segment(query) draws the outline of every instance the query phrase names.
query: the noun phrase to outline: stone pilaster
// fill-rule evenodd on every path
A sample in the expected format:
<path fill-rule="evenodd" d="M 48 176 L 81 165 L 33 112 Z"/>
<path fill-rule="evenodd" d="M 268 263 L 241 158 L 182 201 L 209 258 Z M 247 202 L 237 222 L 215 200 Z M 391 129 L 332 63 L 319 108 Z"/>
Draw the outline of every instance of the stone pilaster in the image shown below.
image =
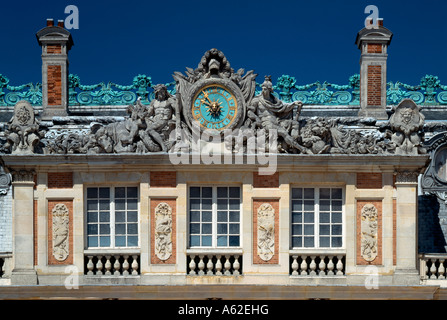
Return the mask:
<path fill-rule="evenodd" d="M 396 180 L 395 184 L 396 188 L 396 259 L 395 280 L 396 284 L 409 285 L 419 283 L 419 274 L 417 268 L 418 253 L 417 228 L 417 213 L 418 207 L 417 203 L 418 185 L 418 172 L 404 171 L 396 172 Z"/>
<path fill-rule="evenodd" d="M 24 170 L 12 172 L 13 180 L 12 184 L 14 197 L 13 200 L 13 245 L 14 265 L 11 276 L 11 284 L 16 285 L 33 285 L 37 284 L 37 275 L 34 266 L 33 214 L 34 210 L 34 171 Z"/>

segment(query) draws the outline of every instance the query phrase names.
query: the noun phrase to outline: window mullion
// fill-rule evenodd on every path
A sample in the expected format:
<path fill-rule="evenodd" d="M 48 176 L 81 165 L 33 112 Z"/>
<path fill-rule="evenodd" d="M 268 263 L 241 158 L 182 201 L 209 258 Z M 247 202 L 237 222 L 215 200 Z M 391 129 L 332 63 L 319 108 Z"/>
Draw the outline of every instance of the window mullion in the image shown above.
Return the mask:
<path fill-rule="evenodd" d="M 319 228 L 320 223 L 319 222 L 319 218 L 320 214 L 319 213 L 320 209 L 319 202 L 319 188 L 314 188 L 314 197 L 315 201 L 314 208 L 314 219 L 315 225 L 314 229 L 315 241 L 315 247 L 318 248 L 320 247 L 320 243 Z"/>
<path fill-rule="evenodd" d="M 113 248 L 115 248 L 115 189 L 116 188 L 112 187 L 110 189 L 110 211 L 109 215 L 110 219 L 110 228 L 111 246 Z"/>
<path fill-rule="evenodd" d="M 212 188 L 212 246 L 213 248 L 217 248 L 217 188 L 218 187 L 214 186 Z"/>

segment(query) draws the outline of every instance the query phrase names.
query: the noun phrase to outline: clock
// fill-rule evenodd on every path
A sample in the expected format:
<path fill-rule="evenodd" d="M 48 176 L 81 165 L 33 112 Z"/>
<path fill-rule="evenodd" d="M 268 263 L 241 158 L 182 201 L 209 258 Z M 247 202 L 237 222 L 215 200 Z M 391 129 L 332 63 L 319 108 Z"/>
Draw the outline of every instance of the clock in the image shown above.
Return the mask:
<path fill-rule="evenodd" d="M 192 118 L 197 121 L 201 128 L 221 131 L 232 126 L 232 125 L 238 118 L 238 102 L 234 93 L 230 89 L 223 85 L 216 83 L 212 83 L 202 87 L 197 91 L 192 100 L 191 113 L 192 111 Z"/>

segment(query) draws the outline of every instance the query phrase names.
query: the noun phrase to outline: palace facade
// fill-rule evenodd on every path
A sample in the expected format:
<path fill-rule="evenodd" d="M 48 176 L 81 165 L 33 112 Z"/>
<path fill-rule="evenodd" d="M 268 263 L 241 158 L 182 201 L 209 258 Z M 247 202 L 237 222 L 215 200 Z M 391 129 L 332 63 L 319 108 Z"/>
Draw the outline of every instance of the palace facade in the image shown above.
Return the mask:
<path fill-rule="evenodd" d="M 222 51 L 211 49 L 198 59 L 198 67 L 174 73 L 172 84 L 154 84 L 147 75 L 137 75 L 129 86 L 106 83 L 87 85 L 68 71 L 68 56 L 74 41 L 60 20 L 56 26 L 50 18 L 46 27 L 37 32 L 38 43 L 42 48 L 42 84 L 14 86 L 0 74 L 0 298 L 91 297 L 161 299 L 273 299 L 397 299 L 401 298 L 434 299 L 444 298 L 446 248 L 447 132 L 446 126 L 447 88 L 434 76 L 424 76 L 420 85 L 412 86 L 387 80 L 387 53 L 393 34 L 382 23 L 360 30 L 355 42 L 360 52 L 360 71 L 346 86 L 319 82 L 300 86 L 294 77 L 283 75 L 274 83 L 269 75 L 258 77 L 254 70 L 234 69 Z"/>

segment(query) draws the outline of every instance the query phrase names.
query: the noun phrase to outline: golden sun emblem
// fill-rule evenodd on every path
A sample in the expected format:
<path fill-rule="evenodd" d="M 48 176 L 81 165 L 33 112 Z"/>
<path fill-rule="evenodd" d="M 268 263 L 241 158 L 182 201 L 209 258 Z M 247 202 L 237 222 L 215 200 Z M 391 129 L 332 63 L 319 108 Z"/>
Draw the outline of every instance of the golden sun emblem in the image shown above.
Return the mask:
<path fill-rule="evenodd" d="M 201 102 L 206 106 L 208 114 L 217 117 L 221 111 L 222 107 L 221 105 L 222 103 L 221 101 L 213 99 L 214 100 L 210 100 L 208 96 L 208 93 L 204 92 L 204 99 L 201 99 Z"/>

